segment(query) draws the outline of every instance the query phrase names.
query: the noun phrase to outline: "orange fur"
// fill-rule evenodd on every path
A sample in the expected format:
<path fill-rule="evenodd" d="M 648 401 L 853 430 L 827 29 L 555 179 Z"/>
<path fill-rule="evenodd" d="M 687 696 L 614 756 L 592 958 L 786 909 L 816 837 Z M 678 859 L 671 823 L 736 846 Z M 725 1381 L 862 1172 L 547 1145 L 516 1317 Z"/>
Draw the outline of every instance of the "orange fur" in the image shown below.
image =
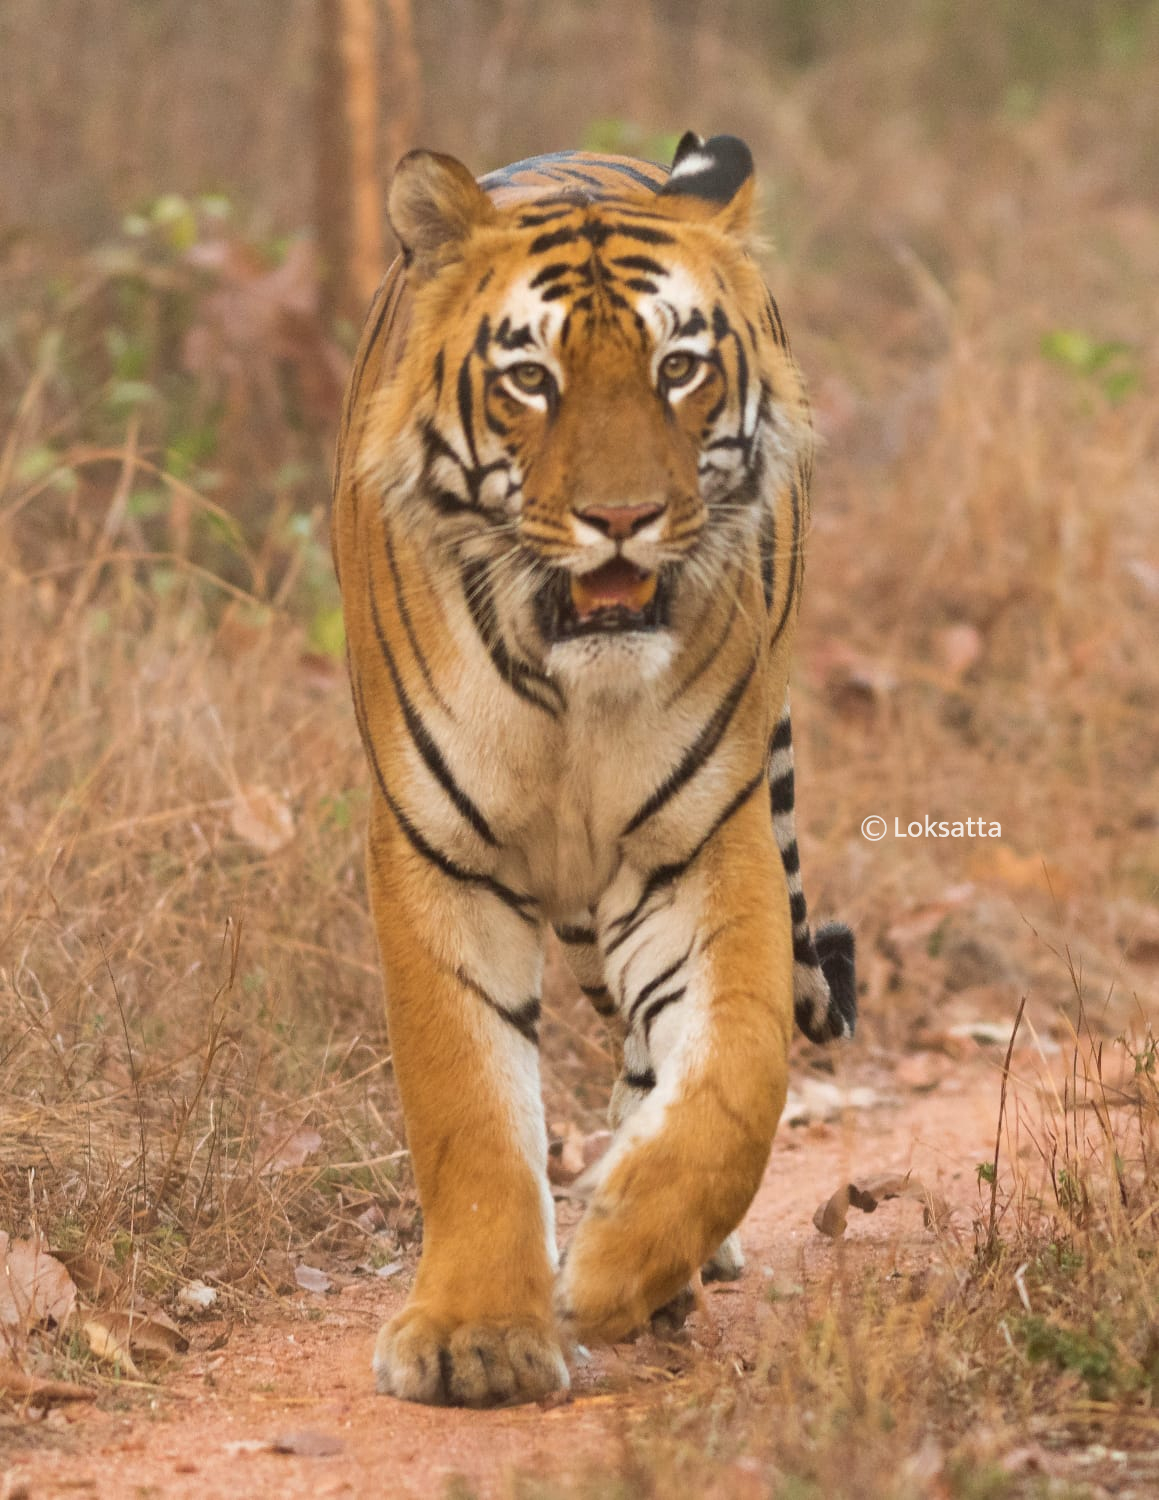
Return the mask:
<path fill-rule="evenodd" d="M 373 778 L 367 879 L 383 963 L 391 1044 L 424 1218 L 423 1260 L 408 1309 L 381 1333 L 376 1359 L 380 1388 L 411 1399 L 485 1402 L 537 1395 L 567 1381 L 561 1351 L 568 1338 L 619 1338 L 682 1288 L 742 1217 L 762 1175 L 784 1098 L 793 991 L 793 930 L 764 777 L 784 696 L 802 572 L 810 446 L 807 406 L 776 312 L 746 247 L 751 178 L 718 202 L 687 190 L 658 197 L 662 169 L 580 154 L 514 169 L 484 191 L 452 160 L 416 153 L 401 163 L 390 206 L 407 258 L 389 271 L 369 316 L 347 398 L 335 483 L 332 541 L 343 594 L 355 704 Z M 534 1040 L 544 923 L 575 931 L 578 912 L 577 971 L 586 985 L 598 971 L 653 1062 L 653 1087 L 641 1073 L 620 1081 L 620 1129 L 560 1277 L 556 1279 Z M 648 628 L 564 635 L 567 572 L 613 565 L 598 517 L 630 504 L 657 519 L 622 546 L 622 566 L 665 580 L 664 610 Z M 695 349 L 687 392 L 663 382 L 667 347 Z"/>

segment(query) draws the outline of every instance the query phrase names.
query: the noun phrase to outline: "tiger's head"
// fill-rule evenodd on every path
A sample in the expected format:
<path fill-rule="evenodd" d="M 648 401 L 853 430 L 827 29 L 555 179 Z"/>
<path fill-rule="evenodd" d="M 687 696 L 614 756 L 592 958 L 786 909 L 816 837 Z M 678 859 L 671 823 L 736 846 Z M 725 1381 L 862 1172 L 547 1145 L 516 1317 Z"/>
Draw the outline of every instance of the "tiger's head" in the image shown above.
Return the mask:
<path fill-rule="evenodd" d="M 572 679 L 601 666 L 626 680 L 657 677 L 722 589 L 771 525 L 772 509 L 809 447 L 810 427 L 802 390 L 776 310 L 748 248 L 753 186 L 751 154 L 742 141 L 688 134 L 662 187 L 490 196 L 454 158 L 420 151 L 402 158 L 392 185 L 388 210 L 405 258 L 412 310 L 400 364 L 367 421 L 362 464 L 389 510 L 459 571 L 468 592 L 486 587 L 495 625 L 549 673 Z"/>

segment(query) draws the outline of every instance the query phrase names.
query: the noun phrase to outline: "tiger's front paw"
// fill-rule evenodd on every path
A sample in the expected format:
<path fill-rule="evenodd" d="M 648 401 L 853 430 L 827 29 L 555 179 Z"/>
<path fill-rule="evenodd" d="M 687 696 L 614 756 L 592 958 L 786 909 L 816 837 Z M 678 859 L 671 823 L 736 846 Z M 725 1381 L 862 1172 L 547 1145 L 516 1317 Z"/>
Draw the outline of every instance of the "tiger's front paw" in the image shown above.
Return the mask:
<path fill-rule="evenodd" d="M 536 1322 L 496 1323 L 477 1321 L 456 1324 L 438 1321 L 419 1308 L 408 1308 L 380 1330 L 372 1363 L 379 1393 L 426 1404 L 480 1407 L 536 1400 L 569 1386 L 569 1375 L 558 1340 L 550 1327 Z"/>
<path fill-rule="evenodd" d="M 699 1261 L 677 1234 L 664 1241 L 650 1231 L 646 1215 L 609 1214 L 589 1211 L 576 1232 L 557 1283 L 555 1298 L 557 1316 L 568 1337 L 584 1344 L 620 1341 L 646 1325 L 652 1313 L 684 1290 Z"/>

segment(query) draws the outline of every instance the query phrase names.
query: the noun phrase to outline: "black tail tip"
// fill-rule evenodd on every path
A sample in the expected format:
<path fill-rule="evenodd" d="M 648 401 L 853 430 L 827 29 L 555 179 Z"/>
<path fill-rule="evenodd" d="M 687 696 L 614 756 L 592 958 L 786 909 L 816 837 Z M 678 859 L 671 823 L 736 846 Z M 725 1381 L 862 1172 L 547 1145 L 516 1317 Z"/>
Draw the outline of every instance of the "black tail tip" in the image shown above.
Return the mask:
<path fill-rule="evenodd" d="M 857 1016 L 857 994 L 854 934 L 848 926 L 839 922 L 828 922 L 814 932 L 814 941 L 823 974 L 830 990 L 829 1010 L 827 1018 L 830 1035 L 852 1037 L 855 1031 Z"/>

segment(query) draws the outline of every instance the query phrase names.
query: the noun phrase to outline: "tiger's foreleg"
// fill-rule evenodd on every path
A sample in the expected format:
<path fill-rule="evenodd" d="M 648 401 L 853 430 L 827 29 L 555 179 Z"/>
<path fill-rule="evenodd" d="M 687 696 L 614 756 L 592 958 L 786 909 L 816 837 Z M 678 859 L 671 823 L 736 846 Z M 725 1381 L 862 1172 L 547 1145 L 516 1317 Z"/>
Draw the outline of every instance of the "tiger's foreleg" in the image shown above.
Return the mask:
<path fill-rule="evenodd" d="M 556 1262 L 553 1209 L 546 1178 L 546 1139 L 539 1088 L 537 1033 L 542 936 L 534 919 L 504 904 L 490 891 L 451 881 L 400 839 L 386 808 L 372 817 L 368 866 L 372 907 L 383 961 L 391 1049 L 423 1217 L 423 1249 L 414 1288 L 406 1308 L 380 1331 L 373 1360 L 379 1391 L 413 1401 L 481 1406 L 509 1400 L 533 1399 L 569 1383 L 554 1325 L 551 1297 Z"/>
<path fill-rule="evenodd" d="M 570 1247 L 556 1296 L 562 1320 L 579 1339 L 615 1340 L 637 1326 L 681 1290 L 737 1226 L 760 1183 L 787 1090 L 786 1065 L 793 1015 L 793 950 L 788 898 L 761 778 L 686 868 L 643 877 L 625 868 L 599 906 L 608 988 L 617 997 L 628 1029 L 625 1072 L 617 1087 L 622 1128 L 599 1169 L 587 1212 Z"/>

